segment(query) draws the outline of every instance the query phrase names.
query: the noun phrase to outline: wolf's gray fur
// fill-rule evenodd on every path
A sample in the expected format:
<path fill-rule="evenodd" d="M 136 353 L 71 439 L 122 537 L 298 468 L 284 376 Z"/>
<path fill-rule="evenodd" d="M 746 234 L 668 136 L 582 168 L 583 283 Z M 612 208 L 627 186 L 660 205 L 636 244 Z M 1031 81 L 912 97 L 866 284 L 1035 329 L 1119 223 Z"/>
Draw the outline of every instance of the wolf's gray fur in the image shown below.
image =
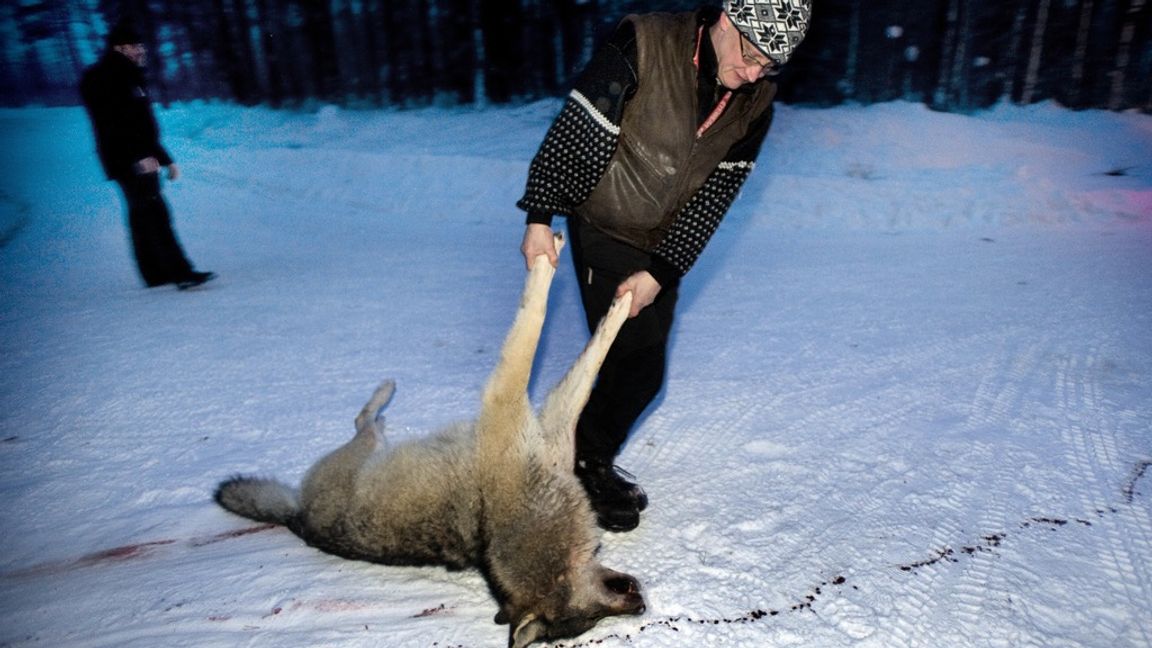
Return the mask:
<path fill-rule="evenodd" d="M 495 621 L 510 624 L 509 645 L 518 648 L 539 640 L 577 636 L 605 616 L 643 613 L 645 606 L 635 577 L 602 567 L 595 555 L 600 535 L 584 491 L 573 474 L 575 421 L 586 401 L 602 361 L 628 312 L 631 294 L 618 298 L 577 361 L 548 397 L 538 414 L 531 407 L 526 390 L 546 311 L 547 297 L 554 269 L 542 255 L 529 272 L 518 312 L 484 391 L 479 415 L 475 423 L 455 425 L 423 439 L 389 447 L 383 436 L 383 423 L 377 414 L 393 395 L 394 383 L 383 382 L 357 417 L 355 438 L 314 464 L 298 491 L 276 480 L 241 476 L 220 483 L 215 498 L 227 510 L 255 520 L 285 525 L 314 547 L 345 557 L 395 565 L 441 564 L 451 569 L 477 567 L 484 573 L 501 607 Z"/>

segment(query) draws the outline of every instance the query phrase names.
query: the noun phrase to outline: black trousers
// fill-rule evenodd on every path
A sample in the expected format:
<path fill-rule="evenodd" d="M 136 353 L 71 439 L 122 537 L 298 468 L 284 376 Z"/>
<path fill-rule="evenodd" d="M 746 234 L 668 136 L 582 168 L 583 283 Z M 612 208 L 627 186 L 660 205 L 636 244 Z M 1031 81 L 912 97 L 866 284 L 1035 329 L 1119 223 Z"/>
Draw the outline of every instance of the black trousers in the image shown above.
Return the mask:
<path fill-rule="evenodd" d="M 136 263 L 143 281 L 150 287 L 171 283 L 187 277 L 192 271 L 192 266 L 186 257 L 172 228 L 169 209 L 161 193 L 159 173 L 150 173 L 128 176 L 116 179 L 124 195 L 128 213 L 128 220 Z"/>
<path fill-rule="evenodd" d="M 578 460 L 611 463 L 624 444 L 634 424 L 662 389 L 665 377 L 667 348 L 678 292 L 677 286 L 663 287 L 656 300 L 623 325 L 600 370 L 596 384 L 577 424 L 576 435 L 576 455 Z M 648 254 L 615 240 L 572 217 L 568 228 L 573 260 L 589 329 L 593 331 L 607 311 L 621 282 L 635 272 L 647 268 Z"/>

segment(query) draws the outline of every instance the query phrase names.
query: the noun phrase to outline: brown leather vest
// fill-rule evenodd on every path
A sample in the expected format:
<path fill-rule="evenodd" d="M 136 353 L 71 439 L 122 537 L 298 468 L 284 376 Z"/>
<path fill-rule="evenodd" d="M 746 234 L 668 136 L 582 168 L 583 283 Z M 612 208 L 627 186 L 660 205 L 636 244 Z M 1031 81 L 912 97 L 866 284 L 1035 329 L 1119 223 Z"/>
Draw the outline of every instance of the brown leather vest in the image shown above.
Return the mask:
<path fill-rule="evenodd" d="M 673 14 L 659 13 L 625 17 L 635 27 L 638 55 L 637 90 L 624 111 L 617 148 L 604 174 L 588 199 L 574 210 L 578 216 L 609 235 L 648 252 L 661 242 L 675 217 L 725 157 L 731 146 L 744 136 L 750 123 L 768 108 L 776 92 L 775 83 L 759 81 L 750 92 L 735 92 L 723 114 L 700 138 L 696 137 L 698 113 L 697 69 L 693 62 L 698 28 L 695 12 Z M 706 28 L 701 37 L 709 38 Z"/>

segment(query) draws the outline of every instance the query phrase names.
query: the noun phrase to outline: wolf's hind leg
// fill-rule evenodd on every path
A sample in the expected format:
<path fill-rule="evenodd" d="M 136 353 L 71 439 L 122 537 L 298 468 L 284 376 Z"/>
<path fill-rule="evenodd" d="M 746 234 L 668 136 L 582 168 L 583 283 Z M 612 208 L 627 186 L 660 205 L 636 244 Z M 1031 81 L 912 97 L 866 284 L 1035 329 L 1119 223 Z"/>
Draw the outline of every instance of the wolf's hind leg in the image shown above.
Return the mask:
<path fill-rule="evenodd" d="M 573 434 L 577 420 L 589 397 L 600 368 L 620 329 L 628 317 L 633 295 L 628 292 L 613 301 L 584 350 L 564 377 L 550 393 L 540 413 L 540 418 L 548 446 L 553 453 L 561 453 L 558 458 L 566 464 L 574 462 Z"/>
<path fill-rule="evenodd" d="M 520 303 L 512 325 L 503 344 L 497 365 L 490 376 L 484 391 L 485 408 L 490 403 L 494 404 L 512 397 L 519 397 L 520 393 L 526 394 L 531 370 L 546 314 L 548 296 L 555 269 L 544 254 L 535 259 L 526 279 Z M 555 240 L 557 252 L 564 246 L 564 238 L 557 233 Z"/>
<path fill-rule="evenodd" d="M 498 465 L 505 462 L 509 452 L 525 449 L 523 443 L 518 443 L 515 436 L 522 433 L 533 415 L 527 391 L 532 367 L 546 314 L 548 296 L 555 269 L 544 255 L 539 255 L 534 261 L 526 279 L 520 303 L 513 322 L 503 344 L 497 364 L 490 375 L 484 389 L 480 411 L 476 421 L 477 454 L 482 464 Z M 558 253 L 563 246 L 563 238 L 557 234 L 555 242 Z"/>

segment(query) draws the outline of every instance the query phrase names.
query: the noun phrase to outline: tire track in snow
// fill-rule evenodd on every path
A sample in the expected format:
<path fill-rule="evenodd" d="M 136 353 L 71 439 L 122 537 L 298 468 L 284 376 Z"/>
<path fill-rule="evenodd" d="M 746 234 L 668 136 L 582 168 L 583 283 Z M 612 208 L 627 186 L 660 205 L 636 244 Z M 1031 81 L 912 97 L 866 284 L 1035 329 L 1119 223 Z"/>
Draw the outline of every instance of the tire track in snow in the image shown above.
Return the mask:
<path fill-rule="evenodd" d="M 1052 534 L 1076 532 L 1085 536 L 1078 545 L 1087 551 L 1102 544 L 1105 552 L 1115 554 L 1115 546 L 1128 544 L 1117 530 L 1129 528 L 1133 523 L 1147 529 L 1148 513 L 1132 499 L 1124 503 L 1103 507 L 1081 516 L 1037 515 L 1026 517 L 1006 531 L 981 534 L 958 546 L 945 546 L 920 560 L 899 565 L 901 572 L 917 575 L 947 572 L 947 566 L 962 563 L 963 579 L 979 593 L 979 584 L 969 578 L 971 565 L 985 564 L 987 573 L 1012 580 L 1005 590 L 1032 594 L 1026 609 L 1010 611 L 1015 614 L 1027 613 L 1036 628 L 1092 628 L 1095 635 L 1120 641 L 1117 645 L 1144 645 L 1149 631 L 1146 626 L 1120 610 L 1102 617 L 1099 613 L 1102 608 L 1069 610 L 1063 594 L 1067 594 L 1067 587 L 1076 587 L 1080 578 L 1072 577 L 1072 586 L 1065 583 L 1058 587 L 1037 587 L 1046 574 L 1029 571 L 1021 574 L 1020 556 L 1043 562 L 1048 556 L 1035 556 Z M 979 617 L 968 622 L 984 621 L 983 627 L 994 627 L 988 602 L 997 600 L 996 592 L 984 591 Z M 1135 493 L 1152 462 L 1143 459 L 1130 471 L 1132 476 L 1125 487 Z M 1098 565 L 1102 562 L 1094 556 L 1079 555 L 1065 558 Z M 1003 566 L 998 560 L 1008 554 L 1015 558 L 1010 567 Z M 1126 589 L 1120 600 L 1131 594 L 1140 595 L 1138 585 Z M 1092 581 L 1084 586 L 1097 587 L 1109 584 Z M 1119 579 L 1123 574 L 1114 572 Z M 1009 594 L 1008 605 L 1012 605 Z"/>
<path fill-rule="evenodd" d="M 938 440 L 931 437 L 935 421 L 925 421 L 924 402 L 941 404 L 939 416 L 948 414 L 948 404 L 956 400 L 953 386 L 964 382 L 972 369 L 940 362 L 955 353 L 951 346 L 958 343 L 985 349 L 995 341 L 990 333 L 983 332 L 960 341 L 932 338 L 890 357 L 874 358 L 866 373 L 858 378 L 855 389 L 863 396 L 820 411 L 830 423 L 854 419 L 866 421 L 865 440 L 854 439 L 857 430 L 833 440 L 834 447 L 856 447 L 858 452 L 894 457 L 915 456 L 897 443 L 932 443 L 940 462 L 906 467 L 904 478 L 874 489 L 845 487 L 844 481 L 832 475 L 822 481 L 832 488 L 823 497 L 845 499 L 844 506 L 856 506 L 862 519 L 873 520 L 882 536 L 939 547 L 955 543 L 969 528 L 1003 524 L 1006 509 L 998 503 L 990 509 L 985 503 L 987 490 L 1002 480 L 992 470 L 995 445 L 972 439 L 960 444 L 948 438 Z M 955 597 L 941 595 L 941 591 L 954 590 L 961 601 L 968 602 L 958 610 L 965 615 L 979 615 L 979 603 L 974 597 L 989 576 L 985 565 L 970 575 L 971 584 L 958 583 L 929 572 L 903 585 L 901 605 L 917 610 L 916 614 L 893 614 L 884 639 L 895 646 L 910 645 L 923 633 L 923 621 L 958 612 L 957 608 L 940 609 Z M 858 622 L 846 611 L 834 611 L 828 619 L 851 637 Z M 927 526 L 912 538 L 901 521 L 922 518 Z M 1015 399 L 1000 386 L 995 392 L 1010 403 Z M 875 563 L 876 554 L 861 556 L 860 564 Z M 874 601 L 877 611 L 891 606 L 892 601 Z M 911 389 L 900 379 L 906 376 L 916 381 L 916 389 Z M 883 468 L 880 458 L 872 472 Z M 968 421 L 960 429 L 981 423 Z M 907 437 L 899 432 L 911 426 Z M 1012 381 L 995 380 L 1001 386 Z M 821 422 L 805 421 L 805 427 Z M 963 461 L 954 460 L 962 453 Z"/>
<path fill-rule="evenodd" d="M 881 520 L 897 520 L 933 508 L 928 545 L 936 548 L 922 560 L 900 566 L 917 577 L 902 584 L 916 615 L 893 614 L 886 641 L 903 646 L 923 635 L 926 620 L 944 633 L 984 627 L 989 614 L 1005 617 L 1020 614 L 1010 599 L 1012 590 L 1031 591 L 1044 577 L 1029 563 L 1014 562 L 1009 569 L 1000 559 L 1004 546 L 1029 529 L 1052 531 L 1090 526 L 1093 516 L 1118 511 L 1099 502 L 1115 501 L 1116 475 L 1128 473 L 1115 426 L 1100 385 L 1079 375 L 1101 360 L 1093 357 L 1052 362 L 1061 355 L 1050 338 L 1028 330 L 989 330 L 955 342 L 983 349 L 983 366 L 951 367 L 935 365 L 935 360 L 956 355 L 939 344 L 923 345 L 849 375 L 838 366 L 818 373 L 828 380 L 775 393 L 767 386 L 750 390 L 746 384 L 709 387 L 686 399 L 706 398 L 711 410 L 734 412 L 722 421 L 694 420 L 691 415 L 661 414 L 650 423 L 652 453 L 637 453 L 685 481 L 681 466 L 710 465 L 689 478 L 700 498 L 732 490 L 733 484 L 757 486 L 756 453 L 793 465 L 798 458 L 786 444 L 794 438 L 825 447 L 860 449 L 853 436 L 897 426 L 915 415 L 924 402 L 954 403 L 963 421 L 948 421 L 965 454 L 958 461 L 942 458 L 953 473 L 938 477 L 947 491 L 909 492 L 905 499 L 892 498 L 893 488 L 855 490 L 828 472 L 808 482 L 830 488 L 807 499 L 851 498 L 861 517 L 887 513 Z M 1111 549 L 1102 559 L 1116 563 L 1115 576 L 1138 598 L 1148 569 L 1133 557 L 1148 556 L 1147 513 L 1133 507 L 1114 528 L 1137 527 L 1124 537 L 1110 528 L 1101 543 Z M 856 620 L 870 611 L 867 600 L 824 606 L 822 618 L 852 637 L 867 633 Z M 1085 508 L 1079 517 L 1041 516 L 1020 508 L 1041 506 L 1050 493 L 1077 492 Z M 903 387 L 884 386 L 886 377 L 929 365 L 937 373 L 913 399 Z M 764 443 L 733 456 L 732 443 L 758 427 L 768 429 Z M 1093 413 L 1100 429 L 1095 433 L 1056 423 L 1076 412 Z M 952 386 L 969 382 L 974 369 L 983 377 L 967 401 Z M 1069 448 L 1065 465 L 1047 464 L 1048 449 Z M 848 547 L 837 553 L 854 555 L 844 566 L 876 561 Z M 1030 600 L 1027 615 L 1059 614 L 1057 608 L 1035 607 Z M 1137 643 L 1149 643 L 1147 629 L 1137 627 L 1129 633 Z M 1053 477 L 1073 482 L 1071 487 L 1052 491 L 1047 484 Z M 745 542 L 771 528 L 768 524 L 754 530 L 746 526 Z M 738 544 L 740 534 L 720 529 L 725 543 Z M 804 413 L 791 420 L 780 417 L 785 406 Z M 959 563 L 960 572 L 931 568 L 942 563 Z M 817 528 L 809 537 L 813 545 L 827 544 Z M 763 423 L 774 419 L 787 422 L 774 428 Z M 759 492 L 757 498 L 789 494 Z M 884 511 L 894 503 L 903 513 Z M 743 577 L 741 588 L 755 586 Z M 1006 463 L 1001 453 L 1014 455 Z"/>
<path fill-rule="evenodd" d="M 943 490 L 936 475 L 921 477 L 925 490 L 908 492 L 901 473 L 910 469 L 887 466 L 885 445 L 904 441 L 889 436 L 915 420 L 926 396 L 892 379 L 927 365 L 939 368 L 931 389 L 938 398 L 947 398 L 946 390 L 967 368 L 942 366 L 937 360 L 952 352 L 935 339 L 899 355 L 875 357 L 858 369 L 839 366 L 823 371 L 816 382 L 774 392 L 773 386 L 719 385 L 692 395 L 675 394 L 676 402 L 708 401 L 709 409 L 734 413 L 722 420 L 711 420 L 685 413 L 674 419 L 672 413 L 661 414 L 643 435 L 660 444 L 649 456 L 651 463 L 667 466 L 658 472 L 675 475 L 680 483 L 690 480 L 692 493 L 703 499 L 714 498 L 719 510 L 740 509 L 723 504 L 736 491 L 752 504 L 797 499 L 803 502 L 783 512 L 770 511 L 765 518 L 801 517 L 787 521 L 794 535 L 804 537 L 803 546 L 783 547 L 771 537 L 772 520 L 758 525 L 739 523 L 708 529 L 704 540 L 689 542 L 689 550 L 721 552 L 742 576 L 742 584 L 771 592 L 780 582 L 753 575 L 764 573 L 757 564 L 800 563 L 811 560 L 828 561 L 814 548 L 838 546 L 835 565 L 867 563 L 869 549 L 843 545 L 844 535 L 857 527 L 854 518 L 879 521 L 883 528 L 870 530 L 879 536 L 900 537 L 899 521 L 931 509 L 930 537 L 919 539 L 927 545 L 943 546 L 963 537 L 961 513 L 978 500 L 977 484 L 987 483 L 986 474 L 953 481 Z M 823 611 L 828 622 L 850 637 L 868 635 L 868 603 L 840 606 Z M 937 604 L 937 585 L 930 576 L 918 579 L 911 592 L 916 606 L 928 615 Z M 793 438 L 807 448 L 834 448 L 814 463 L 788 446 Z M 747 444 L 748 430 L 766 429 L 764 441 Z M 914 637 L 915 627 L 900 628 L 897 620 L 896 634 Z M 764 487 L 781 481 L 791 482 L 784 491 Z M 765 470 L 786 475 L 766 477 Z M 693 471 L 687 479 L 681 466 Z M 799 411 L 791 419 L 784 411 Z"/>
<path fill-rule="evenodd" d="M 1126 471 L 1118 445 L 1118 435 L 1107 405 L 1102 401 L 1100 384 L 1089 377 L 1100 360 L 1096 353 L 1082 358 L 1064 355 L 1044 338 L 1006 344 L 989 361 L 969 407 L 971 420 L 961 434 L 976 439 L 964 463 L 979 466 L 1020 465 L 1028 479 L 1020 480 L 1021 475 L 1003 472 L 982 474 L 980 493 L 987 492 L 991 497 L 968 498 L 952 509 L 974 516 L 967 528 L 984 530 L 974 538 L 969 530 L 937 544 L 933 554 L 900 568 L 931 580 L 932 601 L 946 601 L 953 616 L 944 632 L 960 628 L 994 627 L 996 615 L 1015 615 L 1021 611 L 998 611 L 997 606 L 1012 606 L 1011 591 L 1035 592 L 1034 584 L 1046 576 L 1035 570 L 1036 561 L 1014 562 L 1010 568 L 997 563 L 1002 542 L 1025 529 L 1054 530 L 1092 525 L 1092 520 L 1116 509 L 1100 504 L 1115 500 L 1115 478 Z M 1116 563 L 1112 587 L 1127 587 L 1119 600 L 1141 597 L 1140 577 L 1146 579 L 1147 573 L 1134 577 L 1134 570 L 1147 571 L 1140 557 L 1150 555 L 1146 523 L 1136 523 L 1132 534 L 1124 530 L 1146 512 L 1135 507 L 1113 524 L 1097 527 L 1093 545 L 1099 544 L 1104 552 L 1092 564 Z M 1076 493 L 1081 504 L 1079 517 L 1032 515 L 1012 525 L 1010 501 L 1022 489 L 1045 488 L 1044 492 L 1032 493 L 1027 505 L 1034 510 L 1057 481 L 1067 484 L 1058 493 Z M 1017 443 L 1028 443 L 1031 436 L 1050 436 L 1032 452 L 1031 462 L 977 456 L 999 448 L 978 442 L 980 425 L 1002 430 Z M 1051 628 L 1067 624 L 1067 612 L 1053 594 L 1040 594 L 1026 608 L 1033 618 L 1044 618 Z M 942 562 L 963 562 L 960 575 L 928 568 Z M 1064 463 L 1048 461 L 1048 446 L 1064 457 Z M 1008 446 L 998 450 L 1019 454 L 1029 449 Z M 902 617 L 898 620 L 910 628 L 923 622 Z M 1142 643 L 1148 643 L 1147 628 L 1137 629 Z M 968 543 L 956 545 L 964 533 L 968 533 Z M 1075 419 L 1092 418 L 1092 424 L 1084 425 Z M 974 639 L 954 636 L 959 641 Z"/>
<path fill-rule="evenodd" d="M 1117 418 L 1109 415 L 1101 378 L 1107 374 L 1108 353 L 1094 344 L 1086 354 L 1063 353 L 1060 357 L 1060 370 L 1056 388 L 1060 413 L 1065 421 L 1062 436 L 1067 448 L 1066 458 L 1079 474 L 1092 476 L 1088 483 L 1098 487 L 1076 489 L 1082 508 L 1099 516 L 1117 509 L 1109 506 L 1107 488 L 1115 483 L 1115 475 L 1124 474 Z M 1146 509 L 1128 508 L 1132 516 L 1125 516 L 1115 524 L 1103 525 L 1099 531 L 1107 536 L 1091 546 L 1099 548 L 1099 562 L 1110 575 L 1107 585 L 1125 599 L 1136 600 L 1147 595 L 1142 585 L 1152 581 L 1152 572 L 1147 559 L 1152 555 L 1152 523 Z M 1139 624 L 1122 625 L 1102 619 L 1118 637 L 1125 628 L 1132 634 L 1127 639 L 1146 645 L 1152 645 L 1152 627 Z M 1122 491 L 1124 503 L 1131 506 L 1137 486 L 1150 464 L 1142 461 L 1132 472 Z"/>
<path fill-rule="evenodd" d="M 957 520 L 964 519 L 964 525 L 953 525 L 948 536 L 939 538 L 937 558 L 954 557 L 954 546 L 977 529 L 980 539 L 961 547 L 959 551 L 970 558 L 956 575 L 939 570 L 925 570 L 919 573 L 929 582 L 932 600 L 947 608 L 947 626 L 938 629 L 951 635 L 953 641 L 971 642 L 977 638 L 955 634 L 964 629 L 977 629 L 987 626 L 991 601 L 1000 599 L 1003 591 L 1015 589 L 1002 583 L 1006 573 L 989 552 L 990 547 L 998 547 L 1012 516 L 1007 495 L 1013 491 L 1018 475 L 997 470 L 1004 460 L 1001 454 L 1014 451 L 1013 447 L 983 440 L 990 430 L 998 431 L 1008 427 L 1008 435 L 1012 435 L 1012 423 L 1029 419 L 1030 386 L 1048 381 L 1050 370 L 1044 362 L 1046 341 L 1015 334 L 1006 337 L 1003 330 L 980 336 L 979 345 L 993 350 L 979 369 L 980 380 L 964 411 L 967 418 L 957 432 L 969 447 L 962 466 L 974 472 L 964 482 L 971 486 L 963 499 L 954 501 L 952 509 Z M 1016 581 L 1032 578 L 1033 574 L 1013 573 L 1007 576 Z"/>
<path fill-rule="evenodd" d="M 1045 345 L 1034 340 L 1019 342 L 1025 335 L 1011 335 L 1011 341 L 997 341 L 1006 334 L 1001 331 L 995 336 L 986 336 L 983 342 L 996 349 L 982 371 L 982 375 L 967 409 L 975 421 L 991 425 L 997 425 L 1017 419 L 1024 407 L 1023 402 L 1025 389 L 1021 386 L 1036 383 L 1036 376 Z"/>
<path fill-rule="evenodd" d="M 1020 521 L 1012 532 L 985 533 L 968 544 L 956 548 L 944 547 L 922 560 L 897 566 L 900 571 L 915 577 L 919 581 L 934 572 L 942 574 L 947 566 L 963 562 L 985 564 L 976 571 L 981 577 L 970 577 L 971 571 L 965 573 L 965 582 L 960 589 L 961 597 L 988 599 L 988 592 L 980 590 L 980 585 L 995 568 L 994 557 L 1010 539 L 1026 534 L 1043 534 L 1056 533 L 1068 528 L 1098 527 L 1090 519 L 1035 516 Z M 859 591 L 859 587 L 843 576 L 836 576 L 813 587 L 806 593 L 792 596 L 793 604 L 780 608 L 761 608 L 720 616 L 710 616 L 686 614 L 672 615 L 643 622 L 632 632 L 607 634 L 596 638 L 554 643 L 557 648 L 585 648 L 601 645 L 610 640 L 632 643 L 644 633 L 664 630 L 679 632 L 685 626 L 716 627 L 733 624 L 747 625 L 774 619 L 786 614 L 813 612 L 816 604 L 829 595 L 840 600 L 847 589 Z M 1138 507 L 1130 506 L 1141 492 L 1138 487 L 1152 470 L 1152 460 L 1142 460 L 1131 469 L 1130 478 L 1120 493 L 1125 503 L 1098 512 L 1097 517 L 1121 515 L 1138 511 Z M 885 637 L 885 646 L 909 646 L 917 644 L 913 639 L 923 634 L 896 629 L 897 637 Z M 823 605 L 818 618 L 825 619 L 827 612 L 854 608 Z M 947 643 L 946 637 L 936 636 L 941 645 Z M 976 643 L 976 637 L 967 637 L 970 645 Z M 971 605 L 971 601 L 962 601 L 960 605 Z M 986 610 L 987 605 L 978 605 L 979 610 Z"/>

